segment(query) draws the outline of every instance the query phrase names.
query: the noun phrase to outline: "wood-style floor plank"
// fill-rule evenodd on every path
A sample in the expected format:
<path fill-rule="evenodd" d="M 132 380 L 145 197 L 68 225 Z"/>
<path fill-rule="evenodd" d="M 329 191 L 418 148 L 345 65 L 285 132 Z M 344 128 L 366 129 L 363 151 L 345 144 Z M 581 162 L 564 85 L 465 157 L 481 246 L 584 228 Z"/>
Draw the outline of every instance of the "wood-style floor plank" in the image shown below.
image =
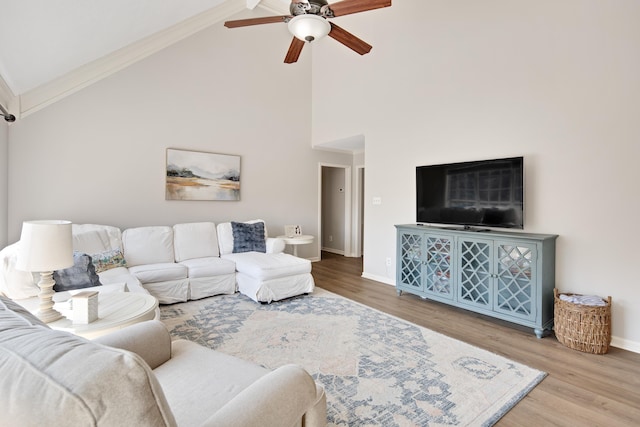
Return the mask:
<path fill-rule="evenodd" d="M 498 422 L 497 426 L 640 426 L 640 354 L 611 347 L 606 355 L 595 355 L 572 350 L 560 344 L 552 334 L 542 339 L 536 339 L 533 330 L 405 293 L 398 297 L 394 287 L 362 278 L 362 259 L 345 257 L 323 252 L 321 261 L 314 263 L 312 272 L 317 286 L 371 307 L 543 371 L 548 374 L 544 380 Z"/>

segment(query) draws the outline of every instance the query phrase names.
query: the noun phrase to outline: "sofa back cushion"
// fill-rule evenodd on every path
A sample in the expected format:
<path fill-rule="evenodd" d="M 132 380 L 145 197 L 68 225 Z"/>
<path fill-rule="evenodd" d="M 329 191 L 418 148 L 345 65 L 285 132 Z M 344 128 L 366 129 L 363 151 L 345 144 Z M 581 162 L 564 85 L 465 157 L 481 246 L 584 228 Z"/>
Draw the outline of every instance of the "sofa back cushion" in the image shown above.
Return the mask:
<path fill-rule="evenodd" d="M 0 299 L 0 387 L 3 397 L 0 401 L 0 416 L 4 425 L 36 426 L 49 425 L 100 425 L 175 426 L 175 420 L 169 408 L 162 390 L 153 373 L 143 360 L 136 354 L 104 346 L 62 331 L 56 331 L 41 325 L 34 325 L 4 301 Z"/>
<path fill-rule="evenodd" d="M 19 245 L 19 241 L 0 250 L 0 293 L 5 295 L 12 299 L 24 299 L 37 296 L 40 290 L 37 284 L 39 277 L 39 273 L 33 273 L 15 269 Z"/>
<path fill-rule="evenodd" d="M 73 250 L 91 255 L 114 250 L 122 248 L 121 236 L 121 232 L 119 228 L 107 225 L 85 224 L 72 224 Z"/>
<path fill-rule="evenodd" d="M 221 256 L 222 255 L 230 254 L 234 252 L 234 241 L 233 228 L 231 222 L 227 222 L 218 224 L 217 229 L 219 247 Z M 264 221 L 260 219 L 255 219 L 257 220 L 246 221 L 245 224 L 254 224 L 260 222 L 264 223 Z M 268 232 L 265 224 L 264 229 L 265 239 L 267 238 Z"/>
<path fill-rule="evenodd" d="M 149 226 L 147 227 L 142 227 L 126 229 L 122 235 L 124 254 L 127 266 L 130 267 L 141 265 L 163 263 L 174 263 L 173 227 L 167 226 Z"/>
<path fill-rule="evenodd" d="M 175 261 L 180 262 L 191 259 L 210 257 L 218 257 L 219 253 L 216 227 L 213 222 L 201 222 L 197 223 L 189 223 L 177 224 L 173 226 L 174 236 L 174 249 Z"/>

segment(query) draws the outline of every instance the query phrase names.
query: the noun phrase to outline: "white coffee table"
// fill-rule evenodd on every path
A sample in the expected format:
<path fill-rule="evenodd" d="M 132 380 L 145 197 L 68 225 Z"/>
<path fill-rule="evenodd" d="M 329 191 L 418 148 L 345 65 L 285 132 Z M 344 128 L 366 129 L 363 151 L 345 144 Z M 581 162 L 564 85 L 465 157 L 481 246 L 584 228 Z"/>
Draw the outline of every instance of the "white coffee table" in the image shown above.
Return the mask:
<path fill-rule="evenodd" d="M 277 236 L 278 239 L 282 239 L 287 245 L 293 245 L 293 255 L 297 257 L 297 246 L 300 245 L 309 244 L 313 242 L 315 236 L 309 235 L 298 235 L 291 237 L 284 235 L 280 235 L 282 236 Z"/>
<path fill-rule="evenodd" d="M 155 318 L 158 302 L 156 298 L 148 294 L 133 292 L 109 292 L 107 293 L 99 293 L 98 300 L 98 319 L 88 324 L 77 324 L 73 323 L 68 301 L 58 302 L 53 307 L 66 317 L 65 318 L 46 324 L 53 329 L 67 331 L 86 338 L 92 339 L 132 324 Z M 26 300 L 16 301 L 34 313 L 38 307 L 38 298 Z"/>

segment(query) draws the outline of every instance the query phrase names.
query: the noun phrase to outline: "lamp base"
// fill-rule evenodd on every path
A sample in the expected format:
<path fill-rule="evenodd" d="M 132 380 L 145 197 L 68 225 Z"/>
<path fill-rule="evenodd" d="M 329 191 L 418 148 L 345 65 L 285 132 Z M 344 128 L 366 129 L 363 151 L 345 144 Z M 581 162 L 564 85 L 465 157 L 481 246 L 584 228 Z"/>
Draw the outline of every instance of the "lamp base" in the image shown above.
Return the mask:
<path fill-rule="evenodd" d="M 53 272 L 40 272 L 41 277 L 38 283 L 40 290 L 38 295 L 39 301 L 39 309 L 35 314 L 39 319 L 45 323 L 53 322 L 64 317 L 62 314 L 53 308 L 54 305 L 53 298 L 56 292 L 52 290 L 55 283 L 53 279 Z"/>

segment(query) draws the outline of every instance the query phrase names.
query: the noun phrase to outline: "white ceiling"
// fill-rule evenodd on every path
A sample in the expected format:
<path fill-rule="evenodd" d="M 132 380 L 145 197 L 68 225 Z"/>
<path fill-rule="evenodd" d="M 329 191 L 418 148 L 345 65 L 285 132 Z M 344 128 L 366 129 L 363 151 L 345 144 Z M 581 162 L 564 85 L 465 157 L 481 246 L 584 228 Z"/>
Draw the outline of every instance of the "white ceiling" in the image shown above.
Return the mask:
<path fill-rule="evenodd" d="M 260 15 L 288 14 L 290 0 L 0 0 L 0 103 L 19 118 L 36 111 L 187 36 L 226 19 L 244 10 L 260 7 Z M 359 135 L 317 145 L 318 149 L 355 153 L 364 152 L 364 136 Z"/>
<path fill-rule="evenodd" d="M 218 22 L 245 8 L 254 8 L 261 0 L 31 0 L 0 0 L 0 76 L 14 96 L 22 95 L 89 64 L 113 54 L 122 49 L 167 30 L 216 9 L 222 11 L 216 15 Z M 261 6 L 271 11 L 287 12 L 290 0 L 263 0 Z"/>

